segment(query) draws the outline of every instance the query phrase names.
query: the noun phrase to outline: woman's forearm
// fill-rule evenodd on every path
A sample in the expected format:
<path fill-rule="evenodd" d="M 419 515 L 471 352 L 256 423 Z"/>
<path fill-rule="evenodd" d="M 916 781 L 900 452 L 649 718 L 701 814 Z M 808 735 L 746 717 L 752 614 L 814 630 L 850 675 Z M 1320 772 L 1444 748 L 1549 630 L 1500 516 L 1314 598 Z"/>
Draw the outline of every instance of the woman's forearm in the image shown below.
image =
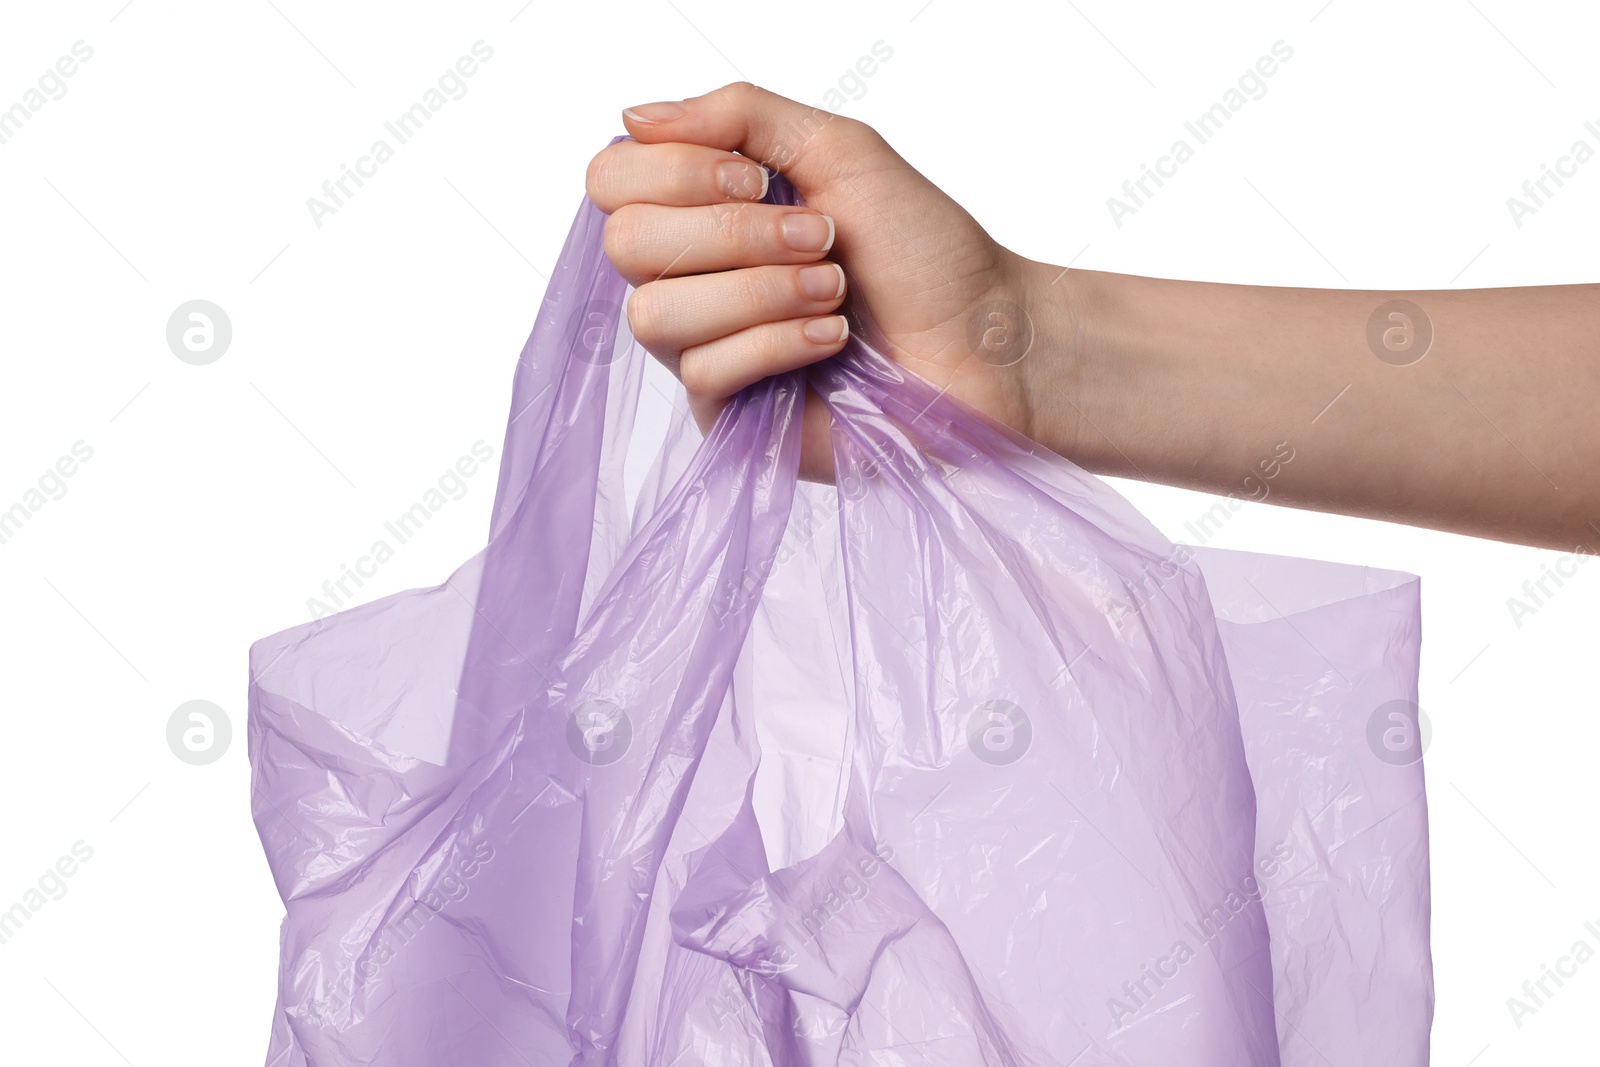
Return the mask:
<path fill-rule="evenodd" d="M 1029 303 L 1038 337 L 1023 367 L 1030 378 L 1035 438 L 1091 471 L 1564 550 L 1600 551 L 1600 285 L 1401 292 L 1298 289 L 1157 279 L 1029 264 Z"/>

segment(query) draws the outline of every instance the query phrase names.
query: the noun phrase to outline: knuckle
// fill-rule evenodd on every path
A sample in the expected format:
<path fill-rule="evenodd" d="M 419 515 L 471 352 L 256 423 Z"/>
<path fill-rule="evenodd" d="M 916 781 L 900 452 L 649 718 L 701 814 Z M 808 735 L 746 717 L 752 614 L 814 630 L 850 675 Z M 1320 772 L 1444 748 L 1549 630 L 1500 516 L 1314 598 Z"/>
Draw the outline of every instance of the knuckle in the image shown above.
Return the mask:
<path fill-rule="evenodd" d="M 869 142 L 881 139 L 874 127 L 859 119 L 842 116 L 835 120 L 838 135 L 842 138 L 857 142 Z"/>
<path fill-rule="evenodd" d="M 734 224 L 735 220 L 746 205 L 742 203 L 715 203 L 708 206 L 711 220 L 710 227 L 716 234 L 725 234 Z"/>
<path fill-rule="evenodd" d="M 715 388 L 713 361 L 702 345 L 684 351 L 679 366 L 679 376 L 687 392 L 692 396 L 708 396 L 714 394 Z"/>
<path fill-rule="evenodd" d="M 717 93 L 725 95 L 738 104 L 746 104 L 754 101 L 759 94 L 763 92 L 760 87 L 747 80 L 739 80 L 725 84 Z"/>
<path fill-rule="evenodd" d="M 778 293 L 771 272 L 747 268 L 731 272 L 732 296 L 738 310 L 746 315 L 760 312 L 770 307 Z"/>
<path fill-rule="evenodd" d="M 863 162 L 881 153 L 886 144 L 873 128 L 855 119 L 818 111 L 802 124 L 806 130 L 800 151 L 809 166 L 815 168 L 815 179 L 825 182 L 851 177 L 861 170 Z"/>
<path fill-rule="evenodd" d="M 608 186 L 607 169 L 607 159 L 609 148 L 596 154 L 588 164 L 585 176 L 585 189 L 587 197 L 599 206 L 604 202 Z"/>
<path fill-rule="evenodd" d="M 636 264 L 638 243 L 644 232 L 639 211 L 632 205 L 624 205 L 608 216 L 603 229 L 603 248 L 607 256 L 620 273 L 627 277 Z"/>
<path fill-rule="evenodd" d="M 766 211 L 751 209 L 751 205 L 741 204 L 734 206 L 732 210 L 721 215 L 713 229 L 714 236 L 724 247 L 737 252 L 745 252 L 767 248 L 772 239 L 773 222 Z"/>
<path fill-rule="evenodd" d="M 876 131 L 864 123 L 853 118 L 833 115 L 816 131 L 815 144 L 818 149 L 831 155 L 847 156 L 871 148 L 877 138 Z"/>
<path fill-rule="evenodd" d="M 634 338 L 645 347 L 652 350 L 661 346 L 665 339 L 662 333 L 663 322 L 658 287 L 651 283 L 634 290 L 627 302 L 627 314 L 630 330 Z"/>
<path fill-rule="evenodd" d="M 626 235 L 624 231 L 627 223 L 619 211 L 608 217 L 603 227 L 602 241 L 603 249 L 609 259 L 620 271 L 623 265 L 621 251 L 625 244 Z"/>

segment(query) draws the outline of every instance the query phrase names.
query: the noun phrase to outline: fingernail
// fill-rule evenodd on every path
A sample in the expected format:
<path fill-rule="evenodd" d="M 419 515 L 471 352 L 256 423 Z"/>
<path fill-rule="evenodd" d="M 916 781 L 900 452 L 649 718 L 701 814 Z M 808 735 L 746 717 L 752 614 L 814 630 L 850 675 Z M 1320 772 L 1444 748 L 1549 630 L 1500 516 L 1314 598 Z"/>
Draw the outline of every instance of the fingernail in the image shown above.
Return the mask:
<path fill-rule="evenodd" d="M 686 107 L 682 102 L 672 101 L 655 102 L 624 109 L 623 114 L 635 121 L 644 124 L 651 124 L 668 121 L 678 118 L 686 113 Z"/>
<path fill-rule="evenodd" d="M 814 300 L 827 300 L 836 299 L 843 295 L 845 287 L 845 276 L 841 266 L 833 263 L 823 263 L 802 268 L 799 273 L 799 284 L 806 296 Z"/>
<path fill-rule="evenodd" d="M 834 221 L 829 216 L 812 213 L 792 213 L 782 218 L 781 227 L 783 239 L 792 250 L 800 252 L 827 252 L 833 244 L 835 232 Z"/>
<path fill-rule="evenodd" d="M 843 315 L 834 315 L 810 320 L 803 326 L 803 331 L 808 340 L 821 345 L 835 344 L 844 340 L 848 334 L 848 321 Z"/>
<path fill-rule="evenodd" d="M 724 192 L 733 197 L 749 200 L 760 200 L 766 195 L 768 184 L 768 172 L 757 164 L 728 161 L 718 165 L 717 170 L 718 183 Z"/>

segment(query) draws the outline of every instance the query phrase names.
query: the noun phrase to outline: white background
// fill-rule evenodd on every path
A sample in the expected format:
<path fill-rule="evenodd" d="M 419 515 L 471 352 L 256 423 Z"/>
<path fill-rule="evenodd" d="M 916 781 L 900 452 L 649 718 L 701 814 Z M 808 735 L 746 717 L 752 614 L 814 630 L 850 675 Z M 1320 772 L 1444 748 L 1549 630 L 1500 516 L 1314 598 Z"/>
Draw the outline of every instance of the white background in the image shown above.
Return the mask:
<path fill-rule="evenodd" d="M 0 551 L 7 700 L 1 781 L 0 911 L 17 902 L 79 840 L 94 854 L 0 951 L 0 1060 L 20 1063 L 259 1064 L 273 1004 L 280 906 L 250 820 L 244 742 L 247 645 L 309 617 L 307 603 L 481 438 L 499 452 L 513 365 L 582 192 L 584 164 L 617 132 L 622 106 L 698 93 L 742 77 L 814 104 L 880 39 L 894 52 L 841 110 L 871 123 L 1006 244 L 1037 260 L 1131 273 L 1288 285 L 1379 289 L 1594 282 L 1600 160 L 1589 164 L 1519 229 L 1505 201 L 1600 121 L 1597 12 L 1579 3 L 1351 0 L 1217 4 L 934 0 L 756 5 L 701 1 L 313 5 L 305 0 L 99 0 L 69 5 L 7 5 L 0 17 L 0 109 L 14 104 L 80 39 L 94 55 L 0 150 L 0 353 L 0 510 L 13 505 L 80 439 L 94 454 Z M 1433 842 L 1436 1065 L 1594 1063 L 1600 961 L 1589 963 L 1519 1029 L 1505 1001 L 1600 922 L 1593 677 L 1600 566 L 1588 566 L 1518 626 L 1506 604 L 1558 554 L 1254 504 L 1233 517 L 1210 543 L 1403 569 L 1423 576 L 1423 704 L 1435 731 L 1426 762 Z M 1120 229 L 1104 203 L 1280 39 L 1295 50 L 1256 99 Z M 439 581 L 484 542 L 494 481 L 491 463 L 361 590 L 363 600 Z M 305 204 L 481 38 L 495 54 L 414 140 L 318 229 Z M 214 700 L 232 717 L 232 747 L 208 767 L 180 763 L 165 742 L 168 716 L 189 699 Z M 197 297 L 225 308 L 235 337 L 220 361 L 195 367 L 175 359 L 164 338 L 171 311 Z M 1175 540 L 1213 501 L 1197 493 L 1118 483 Z"/>

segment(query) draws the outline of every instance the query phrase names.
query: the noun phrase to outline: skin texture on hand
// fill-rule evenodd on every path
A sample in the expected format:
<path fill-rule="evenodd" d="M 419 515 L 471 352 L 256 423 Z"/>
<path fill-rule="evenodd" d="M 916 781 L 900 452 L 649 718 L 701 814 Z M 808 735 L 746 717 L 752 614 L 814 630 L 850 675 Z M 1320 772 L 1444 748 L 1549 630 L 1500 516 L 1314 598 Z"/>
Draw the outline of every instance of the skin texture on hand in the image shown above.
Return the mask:
<path fill-rule="evenodd" d="M 1093 471 L 1230 495 L 1271 478 L 1273 503 L 1393 521 L 1565 551 L 1600 552 L 1600 285 L 1419 292 L 1321 290 L 1155 279 L 1057 267 L 1018 256 L 995 243 L 971 216 L 893 151 L 872 128 L 739 82 L 697 98 L 629 108 L 623 118 L 633 138 L 599 152 L 588 169 L 588 195 L 607 214 L 607 255 L 636 290 L 627 309 L 636 338 L 682 379 L 701 428 L 746 384 L 835 355 L 846 340 L 837 310 L 845 299 L 864 303 L 889 357 L 985 414 Z M 832 472 L 826 410 L 808 403 L 801 475 L 826 480 Z M 807 202 L 804 209 L 758 204 L 767 180 L 751 161 L 784 173 Z"/>
<path fill-rule="evenodd" d="M 836 326 L 826 343 L 807 341 L 803 323 L 838 306 L 840 299 L 807 301 L 800 290 L 800 264 L 821 262 L 825 256 L 843 263 L 895 361 L 1025 435 L 1033 429 L 1021 364 L 1003 368 L 974 354 L 969 338 L 974 317 L 1023 304 L 1026 261 L 998 245 L 968 213 L 908 164 L 871 127 L 781 97 L 746 83 L 736 83 L 692 100 L 630 108 L 623 118 L 636 143 L 621 142 L 598 153 L 588 169 L 587 192 L 607 214 L 606 250 L 617 270 L 636 288 L 627 310 L 636 338 L 682 378 L 701 428 L 706 428 L 729 397 L 753 381 L 831 356 L 844 346 Z M 750 203 L 765 191 L 758 176 L 733 181 L 730 193 L 715 181 L 719 166 L 749 166 L 746 159 L 783 172 L 801 193 L 809 211 L 832 219 L 834 239 L 827 251 L 794 252 L 782 240 L 781 218 L 797 210 Z M 832 476 L 826 410 L 809 403 L 801 474 L 815 479 Z"/>

